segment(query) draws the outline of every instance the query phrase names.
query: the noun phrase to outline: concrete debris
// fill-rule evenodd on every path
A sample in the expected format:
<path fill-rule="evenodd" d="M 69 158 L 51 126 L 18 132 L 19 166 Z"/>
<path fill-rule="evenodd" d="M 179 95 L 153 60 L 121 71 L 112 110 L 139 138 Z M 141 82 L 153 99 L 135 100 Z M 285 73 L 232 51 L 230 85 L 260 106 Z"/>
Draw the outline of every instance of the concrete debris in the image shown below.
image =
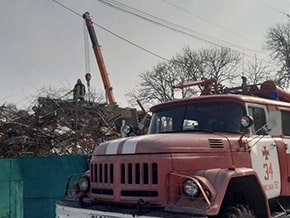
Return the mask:
<path fill-rule="evenodd" d="M 14 107 L 4 106 L 0 106 L 0 158 L 7 158 L 23 156 L 71 155 L 76 154 L 86 154 L 90 155 L 97 145 L 104 141 L 121 137 L 120 131 L 123 120 L 134 127 L 138 127 L 139 121 L 146 115 L 142 112 L 137 112 L 137 109 L 127 108 L 121 108 L 116 105 L 111 105 L 88 102 L 84 101 L 64 100 L 39 97 L 37 105 L 33 107 L 33 114 L 26 111 L 17 111 Z M 143 134 L 146 128 L 142 130 L 138 130 L 138 134 Z"/>

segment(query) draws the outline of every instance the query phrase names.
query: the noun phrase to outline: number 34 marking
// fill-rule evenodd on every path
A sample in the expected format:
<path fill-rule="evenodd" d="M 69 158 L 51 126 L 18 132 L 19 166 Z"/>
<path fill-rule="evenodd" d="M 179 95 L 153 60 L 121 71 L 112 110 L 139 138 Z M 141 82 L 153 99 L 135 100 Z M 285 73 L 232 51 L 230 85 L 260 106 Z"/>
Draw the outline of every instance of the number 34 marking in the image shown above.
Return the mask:
<path fill-rule="evenodd" d="M 263 167 L 265 171 L 264 179 L 266 180 L 273 179 L 273 173 L 272 164 L 270 163 L 265 163 L 264 162 Z"/>

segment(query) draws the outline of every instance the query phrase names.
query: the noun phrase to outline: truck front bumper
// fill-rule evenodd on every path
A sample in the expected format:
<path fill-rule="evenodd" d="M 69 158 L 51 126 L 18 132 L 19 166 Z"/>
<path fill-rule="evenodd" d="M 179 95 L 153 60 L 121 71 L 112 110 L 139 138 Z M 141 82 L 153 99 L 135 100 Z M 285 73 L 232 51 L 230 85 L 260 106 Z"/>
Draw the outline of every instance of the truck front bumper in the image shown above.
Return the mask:
<path fill-rule="evenodd" d="M 160 217 L 167 218 L 204 218 L 207 216 L 192 215 L 186 214 L 186 210 L 184 214 L 177 213 L 167 212 L 162 209 L 157 209 L 159 210 L 154 209 L 150 210 L 148 208 L 138 212 L 133 209 L 122 209 L 118 208 L 118 209 L 108 206 L 100 206 L 96 205 L 88 208 L 81 208 L 78 203 L 73 201 L 62 200 L 57 202 L 55 210 L 56 214 L 56 218 L 69 218 L 67 217 L 74 218 L 131 218 L 135 217 L 142 218 L 162 218 Z"/>
<path fill-rule="evenodd" d="M 107 211 L 100 211 L 92 209 L 87 209 L 62 205 L 58 203 L 56 205 L 56 218 L 68 218 L 66 217 L 75 218 L 125 218 L 130 217 L 132 218 L 132 215 L 117 213 L 115 213 Z"/>

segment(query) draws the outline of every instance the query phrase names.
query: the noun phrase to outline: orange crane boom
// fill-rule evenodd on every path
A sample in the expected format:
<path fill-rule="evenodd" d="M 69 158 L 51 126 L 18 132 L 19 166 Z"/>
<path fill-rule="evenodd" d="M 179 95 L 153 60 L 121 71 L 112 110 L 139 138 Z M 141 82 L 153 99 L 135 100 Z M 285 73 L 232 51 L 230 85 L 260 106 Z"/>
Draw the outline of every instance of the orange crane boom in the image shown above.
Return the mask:
<path fill-rule="evenodd" d="M 111 86 L 107 71 L 105 65 L 101 50 L 101 47 L 98 42 L 94 28 L 93 23 L 88 12 L 87 12 L 83 14 L 83 18 L 85 19 L 88 32 L 90 37 L 97 62 L 101 75 L 106 93 L 106 97 L 108 98 L 109 104 L 114 104 L 116 103 L 115 100 L 112 86 Z"/>

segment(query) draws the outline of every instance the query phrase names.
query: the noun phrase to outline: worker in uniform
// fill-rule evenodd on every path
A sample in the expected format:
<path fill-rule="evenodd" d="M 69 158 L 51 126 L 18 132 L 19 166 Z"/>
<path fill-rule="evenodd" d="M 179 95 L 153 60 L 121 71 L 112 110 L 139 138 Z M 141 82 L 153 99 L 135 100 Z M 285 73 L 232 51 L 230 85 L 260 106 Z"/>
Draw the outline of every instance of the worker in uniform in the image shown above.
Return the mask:
<path fill-rule="evenodd" d="M 86 91 L 85 92 L 85 87 L 81 81 L 81 79 L 78 79 L 77 82 L 74 87 L 73 92 L 73 96 L 74 100 L 77 100 L 75 101 L 79 100 L 77 99 L 84 100 L 84 98 Z"/>

